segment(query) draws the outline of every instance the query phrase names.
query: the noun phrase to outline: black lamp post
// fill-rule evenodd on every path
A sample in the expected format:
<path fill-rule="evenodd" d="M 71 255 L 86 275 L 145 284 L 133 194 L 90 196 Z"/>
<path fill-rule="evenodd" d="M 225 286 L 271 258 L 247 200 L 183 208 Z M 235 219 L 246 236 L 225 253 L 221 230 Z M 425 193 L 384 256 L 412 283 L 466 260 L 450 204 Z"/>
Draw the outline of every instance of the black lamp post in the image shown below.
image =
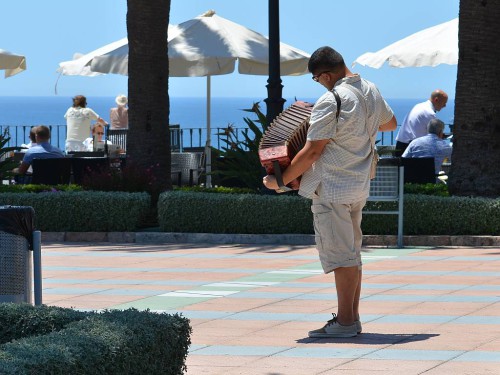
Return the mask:
<path fill-rule="evenodd" d="M 267 88 L 268 90 L 268 97 L 265 101 L 267 105 L 266 119 L 269 125 L 283 110 L 283 106 L 285 101 L 282 97 L 282 90 L 283 86 L 280 74 L 280 45 L 279 22 L 279 0 L 268 0 L 269 12 L 269 76 Z"/>

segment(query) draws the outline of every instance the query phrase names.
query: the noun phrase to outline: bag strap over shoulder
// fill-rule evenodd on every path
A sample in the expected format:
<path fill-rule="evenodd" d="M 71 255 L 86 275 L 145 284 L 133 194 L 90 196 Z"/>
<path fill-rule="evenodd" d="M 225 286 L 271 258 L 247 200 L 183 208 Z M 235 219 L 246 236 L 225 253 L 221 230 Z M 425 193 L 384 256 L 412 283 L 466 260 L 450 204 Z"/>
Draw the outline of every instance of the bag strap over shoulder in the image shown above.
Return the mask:
<path fill-rule="evenodd" d="M 366 120 L 368 119 L 368 112 L 366 100 L 365 96 L 362 93 L 359 89 L 349 84 L 342 85 L 342 87 L 344 87 L 348 89 L 355 94 L 360 102 L 363 106 L 365 111 L 366 116 L 365 119 L 365 124 L 368 136 L 369 136 L 372 150 L 372 152 L 375 152 L 375 142 L 373 136 L 372 136 L 370 131 L 368 128 L 368 124 Z"/>
<path fill-rule="evenodd" d="M 280 189 L 276 190 L 278 193 L 290 191 L 293 189 L 287 187 L 284 183 L 283 180 L 282 175 L 278 161 L 274 161 L 273 164 L 276 180 Z M 335 89 L 332 89 L 332 92 L 335 98 L 337 106 L 336 115 L 337 122 L 340 113 L 341 105 L 341 101 L 340 97 L 338 93 Z"/>
<path fill-rule="evenodd" d="M 340 113 L 341 105 L 341 101 L 340 97 L 338 93 L 335 89 L 332 89 L 332 92 L 336 100 L 337 107 L 336 116 L 337 122 Z"/>

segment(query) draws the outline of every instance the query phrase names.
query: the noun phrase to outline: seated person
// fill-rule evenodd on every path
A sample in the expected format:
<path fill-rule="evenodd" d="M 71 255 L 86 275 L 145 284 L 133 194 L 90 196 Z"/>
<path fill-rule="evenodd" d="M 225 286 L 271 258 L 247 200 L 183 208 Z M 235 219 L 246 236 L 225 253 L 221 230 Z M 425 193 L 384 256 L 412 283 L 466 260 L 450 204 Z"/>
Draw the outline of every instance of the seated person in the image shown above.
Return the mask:
<path fill-rule="evenodd" d="M 22 149 L 20 151 L 24 153 L 25 152 L 30 148 L 37 145 L 36 142 L 35 129 L 36 127 L 34 126 L 32 127 L 31 127 L 29 135 L 30 142 L 27 144 L 21 144 Z"/>
<path fill-rule="evenodd" d="M 14 169 L 12 173 L 23 175 L 27 172 L 32 163 L 33 159 L 37 158 L 41 159 L 60 158 L 65 156 L 63 152 L 59 149 L 53 146 L 49 143 L 50 137 L 50 129 L 46 126 L 41 125 L 34 127 L 36 145 L 28 149 L 25 154 L 20 166 Z"/>
<path fill-rule="evenodd" d="M 104 151 L 104 143 L 103 139 L 104 133 L 104 126 L 99 123 L 95 123 L 92 128 L 92 137 L 87 138 L 83 143 L 84 151 L 98 151 L 96 150 Z M 106 140 L 107 145 L 111 145 L 110 141 Z"/>
<path fill-rule="evenodd" d="M 444 122 L 438 119 L 431 119 L 427 126 L 428 134 L 412 141 L 408 146 L 402 156 L 404 158 L 416 158 L 433 157 L 435 164 L 435 174 L 438 175 L 444 159 L 447 158 L 451 161 L 452 145 L 443 139 L 444 135 Z"/>

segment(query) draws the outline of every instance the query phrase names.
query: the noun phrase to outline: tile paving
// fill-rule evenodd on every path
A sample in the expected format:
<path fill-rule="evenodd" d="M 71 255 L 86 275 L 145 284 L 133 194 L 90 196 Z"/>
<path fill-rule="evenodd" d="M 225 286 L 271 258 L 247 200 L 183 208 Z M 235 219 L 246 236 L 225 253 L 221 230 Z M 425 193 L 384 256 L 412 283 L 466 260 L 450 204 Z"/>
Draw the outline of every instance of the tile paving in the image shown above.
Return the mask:
<path fill-rule="evenodd" d="M 336 309 L 336 298 L 332 275 L 323 275 L 314 247 L 294 245 L 162 244 L 62 243 L 49 242 L 42 245 L 43 304 L 92 310 L 111 308 L 122 309 L 132 307 L 170 313 L 178 312 L 189 318 L 193 328 L 192 343 L 187 361 L 187 375 L 208 374 L 298 375 L 309 374 L 500 374 L 500 249 L 491 247 L 452 247 L 442 248 L 420 247 L 396 249 L 370 247 L 363 250 L 364 276 L 361 305 L 363 333 L 351 339 L 309 339 L 306 332 L 324 324 Z"/>

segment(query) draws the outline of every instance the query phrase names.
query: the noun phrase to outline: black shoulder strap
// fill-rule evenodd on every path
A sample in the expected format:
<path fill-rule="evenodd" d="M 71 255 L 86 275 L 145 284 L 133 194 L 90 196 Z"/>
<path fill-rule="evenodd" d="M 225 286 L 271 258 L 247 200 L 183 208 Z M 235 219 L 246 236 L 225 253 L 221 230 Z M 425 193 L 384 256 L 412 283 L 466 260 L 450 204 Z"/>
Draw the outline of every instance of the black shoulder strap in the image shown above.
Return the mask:
<path fill-rule="evenodd" d="M 340 113 L 341 105 L 341 100 L 339 95 L 335 89 L 332 89 L 332 92 L 335 97 L 337 105 L 336 117 L 337 121 Z"/>

